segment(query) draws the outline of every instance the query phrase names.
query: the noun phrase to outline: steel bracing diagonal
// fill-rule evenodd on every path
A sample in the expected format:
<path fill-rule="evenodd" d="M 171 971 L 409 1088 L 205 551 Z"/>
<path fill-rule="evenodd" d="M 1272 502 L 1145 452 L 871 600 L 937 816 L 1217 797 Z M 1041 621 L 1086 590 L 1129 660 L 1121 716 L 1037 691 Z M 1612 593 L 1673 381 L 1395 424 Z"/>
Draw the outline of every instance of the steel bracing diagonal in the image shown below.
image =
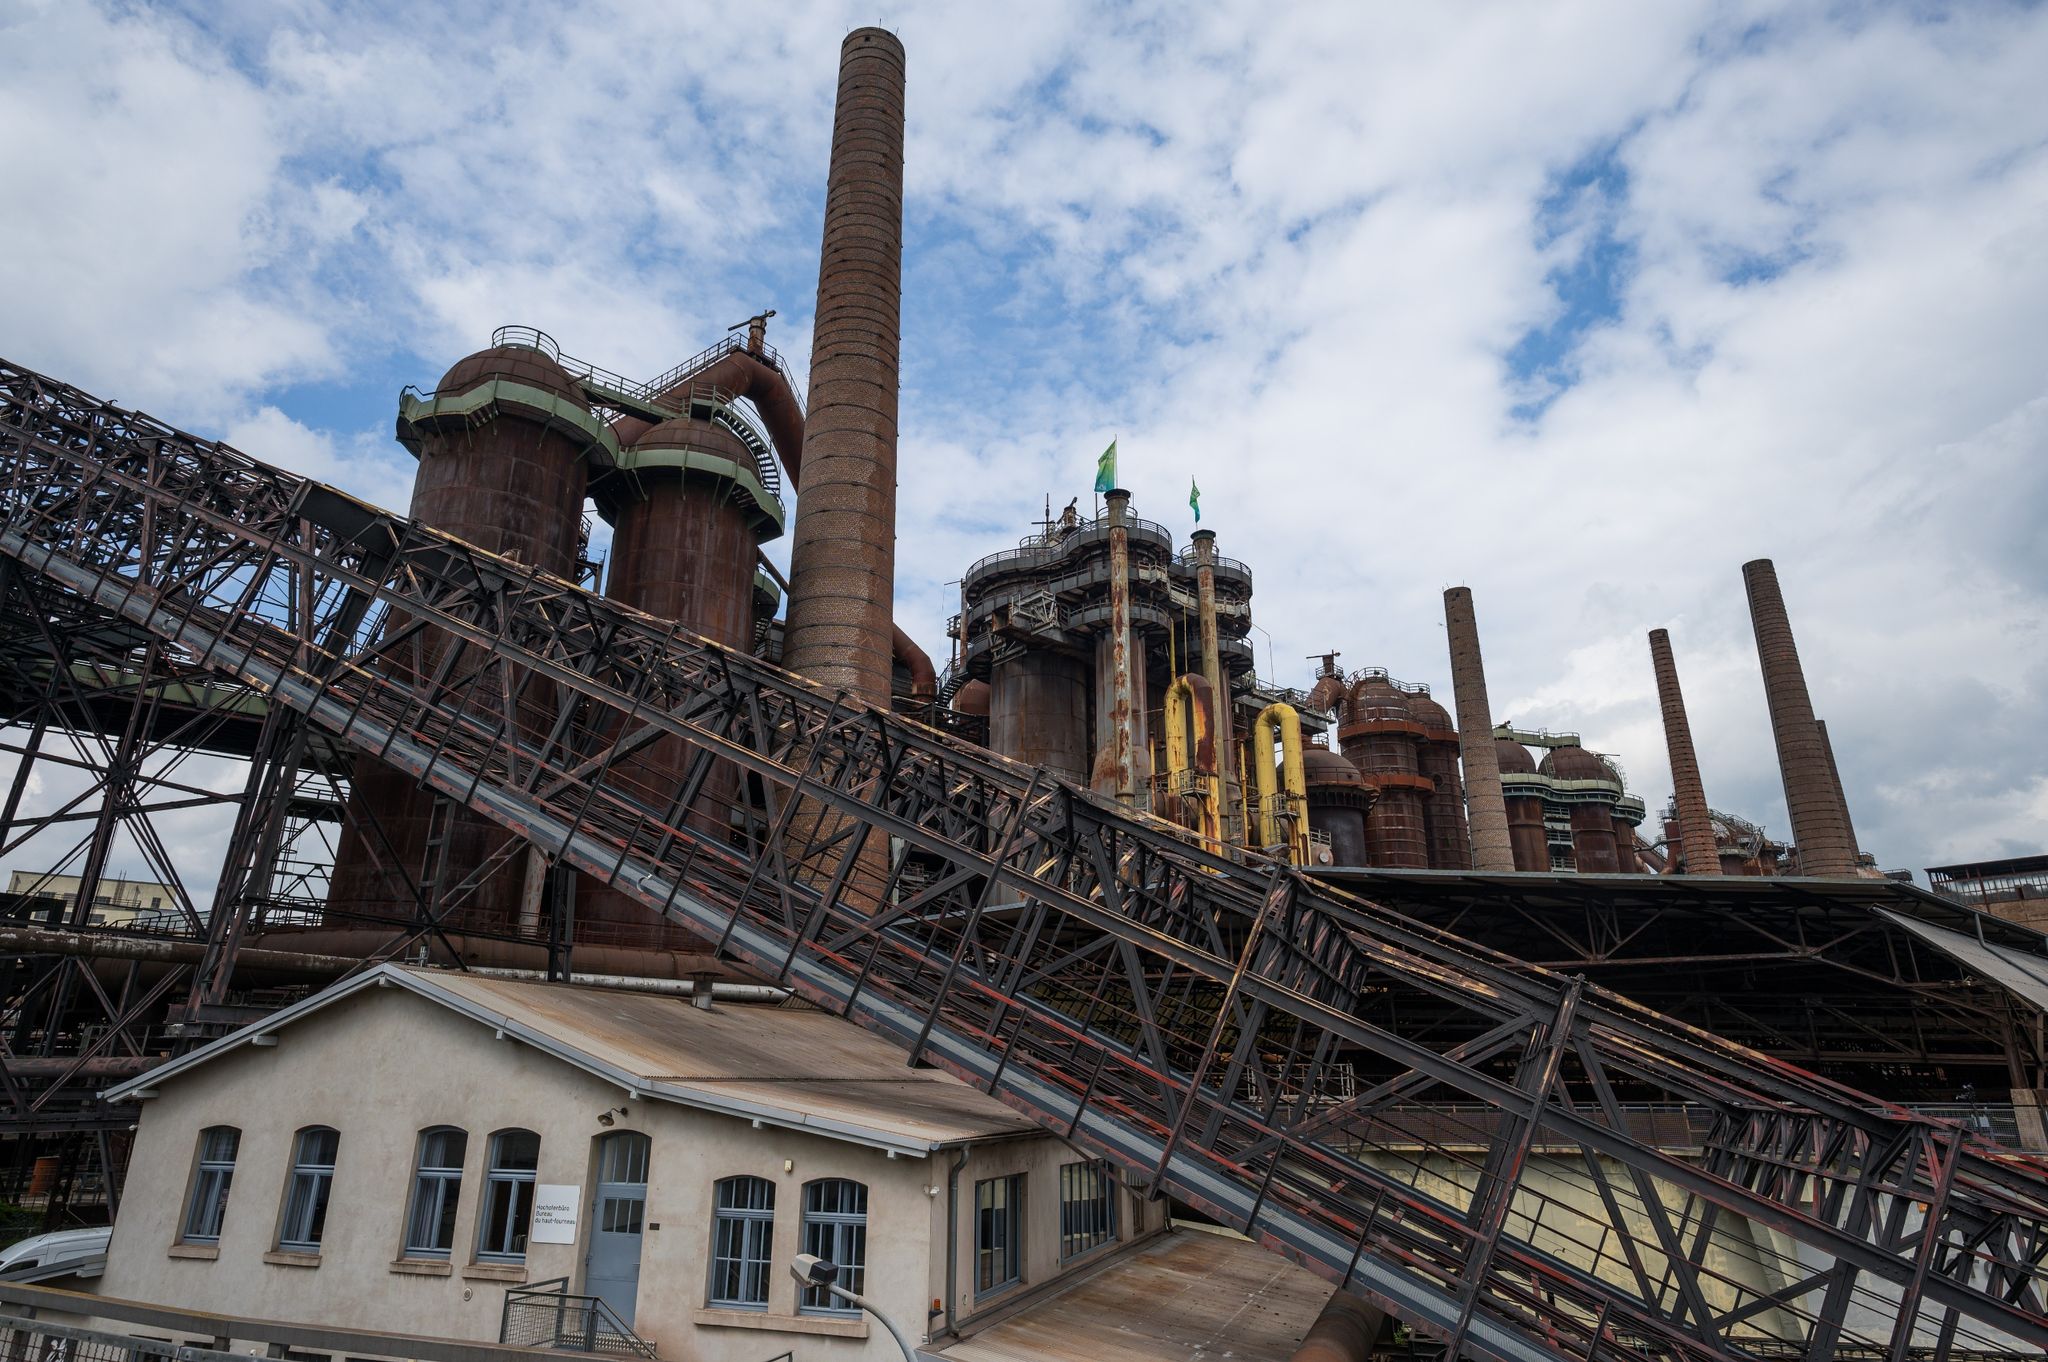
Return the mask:
<path fill-rule="evenodd" d="M 737 958 L 998 1097 L 1145 1185 L 1202 1208 L 1473 1356 L 1635 1358 L 2034 1355 L 2047 1346 L 2048 1172 L 2042 1165 L 1644 1010 L 1589 985 L 1529 968 L 1268 862 L 1211 856 L 1174 829 L 524 567 L 34 374 L 0 365 L 0 556 L 142 629 L 183 663 L 232 675 L 347 743 L 695 928 Z M 1698 1153 L 1663 1148 L 1631 1132 L 1625 1102 L 1689 1103 L 1712 1114 Z M 674 737 L 694 754 L 686 780 L 648 787 L 632 753 Z M 1425 1034 L 1401 1024 L 1404 1003 L 1433 1019 Z"/>

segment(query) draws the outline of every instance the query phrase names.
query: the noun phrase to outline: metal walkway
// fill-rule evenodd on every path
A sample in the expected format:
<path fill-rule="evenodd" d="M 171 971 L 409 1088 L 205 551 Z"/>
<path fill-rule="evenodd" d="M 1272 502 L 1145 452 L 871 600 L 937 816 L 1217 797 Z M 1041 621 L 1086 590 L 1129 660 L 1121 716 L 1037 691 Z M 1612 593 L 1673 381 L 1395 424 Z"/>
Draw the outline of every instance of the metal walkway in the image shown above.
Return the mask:
<path fill-rule="evenodd" d="M 333 734 L 719 941 L 731 955 L 996 1096 L 1146 1185 L 1202 1208 L 1465 1353 L 1504 1359 L 2036 1355 L 2047 1345 L 2048 1167 L 1691 1029 L 1579 982 L 1528 968 L 1275 865 L 1206 855 L 1175 830 L 536 572 L 45 378 L 0 363 L 0 556 L 138 625 L 191 662 L 239 677 Z M 1713 1113 L 1700 1157 L 1667 1154 L 1631 1135 L 1622 1102 L 1692 1103 Z M 689 744 L 687 778 L 652 783 L 633 756 L 669 734 Z M 1399 1113 L 1458 1104 L 1487 1114 L 1466 1139 L 1442 1119 L 1415 1129 Z M 505 722 L 506 711 L 555 717 L 530 731 Z M 1404 1001 L 1430 1024 L 1403 1026 Z"/>

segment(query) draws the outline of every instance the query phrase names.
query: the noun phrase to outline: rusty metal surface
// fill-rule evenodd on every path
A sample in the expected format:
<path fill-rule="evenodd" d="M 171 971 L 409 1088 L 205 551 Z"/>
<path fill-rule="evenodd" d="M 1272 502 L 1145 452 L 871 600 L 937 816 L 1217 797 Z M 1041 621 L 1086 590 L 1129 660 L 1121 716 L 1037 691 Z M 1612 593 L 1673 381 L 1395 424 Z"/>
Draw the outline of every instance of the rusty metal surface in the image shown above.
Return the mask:
<path fill-rule="evenodd" d="M 1216 725 L 1218 770 L 1226 811 L 1241 808 L 1242 796 L 1236 762 L 1237 751 L 1235 709 L 1220 653 L 1217 606 L 1215 532 L 1199 528 L 1191 536 L 1191 547 L 1196 565 L 1197 606 L 1202 672 L 1212 696 L 1220 722 Z M 1226 827 L 1238 820 L 1225 816 Z"/>
<path fill-rule="evenodd" d="M 1580 874 L 1620 873 L 1620 864 L 1611 806 L 1599 803 L 1581 803 L 1572 805 L 1570 819 L 1575 868 Z"/>
<path fill-rule="evenodd" d="M 1654 629 L 1648 635 L 1673 783 L 1682 873 L 1719 874 L 1721 869 L 1711 818 L 1668 633 L 1666 629 Z"/>
<path fill-rule="evenodd" d="M 1102 707 L 1101 746 L 1095 765 L 1095 786 L 1127 806 L 1135 803 L 1138 706 L 1136 696 L 1130 626 L 1130 554 L 1127 521 L 1130 492 L 1115 488 L 1105 495 L 1109 521 L 1110 619 L 1105 641 L 1107 665 L 1097 682 L 1106 681 L 1106 703 Z"/>
<path fill-rule="evenodd" d="M 997 667 L 987 691 L 990 747 L 1029 765 L 1046 768 L 1062 778 L 1085 784 L 1090 770 L 1089 704 L 1090 669 L 1083 659 L 1052 651 L 1032 650 L 1006 660 Z"/>
<path fill-rule="evenodd" d="M 1535 969 L 1264 860 L 1209 856 L 1178 833 L 880 710 L 848 710 L 842 695 L 703 642 L 552 578 L 43 378 L 0 365 L 0 556 L 270 694 L 321 727 L 588 871 L 727 939 L 732 953 L 906 1050 L 973 1081 L 1079 1146 L 1382 1303 L 1458 1351 L 1528 1362 L 1562 1351 L 1607 1362 L 1650 1355 L 1724 1362 L 1757 1355 L 1729 1331 L 1761 1332 L 1773 1355 L 1831 1356 L 1841 1345 L 1904 1353 L 2048 1342 L 2039 1247 L 2048 1237 L 2048 1166 L 1624 1002 L 1594 985 Z M 721 843 L 690 832 L 688 791 L 653 817 L 606 781 L 616 755 L 553 743 L 549 729 L 504 730 L 470 675 L 420 677 L 388 666 L 390 613 L 428 622 L 504 666 L 529 669 L 597 711 L 634 715 L 856 830 L 898 838 L 941 870 L 900 912 L 878 915 L 866 886 L 845 883 L 863 841 L 746 810 L 747 840 Z M 1361 1157 L 1374 1113 L 1395 1095 L 1509 1112 L 1514 1133 L 1479 1160 L 1447 1148 L 1469 1197 L 1399 1177 Z M 1830 1287 L 1779 1292 L 1763 1314 L 1729 1303 L 1707 1224 L 1766 1226 L 1745 1248 Z M 1611 1118 L 1619 1082 L 1644 1099 L 1708 1105 L 1714 1125 L 1697 1162 L 1642 1144 Z M 1615 1243 L 1699 1241 L 1706 1252 L 1665 1251 L 1655 1279 L 1598 1272 L 1543 1245 Z M 1522 1156 L 1571 1144 L 1573 1172 L 1604 1206 L 1631 1199 L 1627 1220 L 1551 1193 Z M 376 602 L 335 634 L 302 624 L 288 606 L 301 580 L 322 600 Z M 1897 1288 L 1882 1319 L 1845 1314 L 1854 1293 Z M 1428 1002 L 1443 1018 L 1425 1031 L 1379 1021 Z M 1345 1092 L 1326 1055 L 1364 1082 Z"/>
<path fill-rule="evenodd" d="M 893 34 L 865 27 L 850 34 L 843 44 L 825 210 L 799 510 L 792 538 L 790 581 L 783 660 L 794 671 L 877 704 L 889 704 L 895 539 L 905 66 L 904 50 Z"/>
<path fill-rule="evenodd" d="M 1418 752 L 1418 771 L 1433 786 L 1423 802 L 1430 869 L 1472 870 L 1471 839 L 1467 819 L 1465 793 L 1461 776 L 1459 740 L 1448 713 L 1423 687 L 1409 691 L 1410 714 L 1424 729 Z"/>
<path fill-rule="evenodd" d="M 1368 813 L 1375 797 L 1373 789 L 1350 761 L 1326 748 L 1309 745 L 1303 752 L 1310 828 L 1329 837 L 1332 865 L 1362 867 L 1370 863 L 1366 829 Z"/>
<path fill-rule="evenodd" d="M 1288 1362 L 1331 1293 L 1327 1283 L 1242 1239 L 1199 1229 L 1179 1229 L 1137 1247 L 1097 1273 L 958 1342 L 930 1349 L 950 1362 L 1179 1362 L 1198 1357 L 1227 1358 L 1234 1362 Z"/>
<path fill-rule="evenodd" d="M 1847 876 L 1856 872 L 1856 856 L 1826 748 L 1822 745 L 1786 608 L 1771 559 L 1760 559 L 1744 564 L 1743 572 L 1790 821 L 1802 872 L 1814 876 Z"/>
<path fill-rule="evenodd" d="M 626 479 L 614 478 L 602 505 L 613 522 L 614 534 L 606 596 L 731 648 L 750 648 L 755 631 L 754 567 L 759 541 L 746 509 L 723 477 L 652 465 Z M 640 950 L 708 952 L 712 944 L 593 877 L 578 876 L 574 909 L 576 934 L 582 941 Z M 680 739 L 664 738 L 622 760 L 615 769 L 622 787 L 656 806 L 686 780 L 693 752 Z M 735 436 L 711 420 L 693 416 L 670 420 L 641 434 L 635 449 L 692 448 L 727 454 L 744 469 L 753 457 Z M 706 779 L 729 799 L 739 780 L 734 768 L 720 764 Z"/>
<path fill-rule="evenodd" d="M 487 819 L 436 797 L 382 762 L 358 761 L 327 899 L 334 912 L 402 920 L 445 899 L 444 925 L 451 929 L 501 933 L 517 929 L 527 888 L 525 857 L 503 855 L 507 834 Z M 522 408 L 507 407 L 477 424 L 416 430 L 419 458 L 410 516 L 479 547 L 566 577 L 573 575 L 585 493 L 587 437 L 572 429 L 535 419 Z M 561 367 L 540 350 L 507 344 L 459 359 L 442 378 L 436 393 L 452 396 L 498 378 L 528 384 L 582 407 L 581 390 Z M 554 693 L 544 682 L 524 685 L 509 673 L 500 678 L 497 708 L 511 723 L 546 723 L 553 717 Z M 424 676 L 442 664 L 448 648 L 446 637 L 427 630 L 395 665 Z"/>
<path fill-rule="evenodd" d="M 722 1002 L 707 1010 L 684 998 L 435 971 L 419 973 L 433 984 L 606 1063 L 660 1086 L 863 1125 L 908 1139 L 940 1142 L 1000 1134 L 1037 1132 L 1034 1122 L 939 1070 L 906 1067 L 901 1050 L 825 1012 L 806 1007 Z"/>
<path fill-rule="evenodd" d="M 1419 750 L 1423 729 L 1413 718 L 1408 695 L 1383 673 L 1369 669 L 1352 685 L 1346 700 L 1346 719 L 1338 731 L 1344 754 L 1379 792 L 1366 824 L 1370 863 L 1389 868 L 1430 868 L 1424 805 L 1433 788 L 1421 774 Z"/>

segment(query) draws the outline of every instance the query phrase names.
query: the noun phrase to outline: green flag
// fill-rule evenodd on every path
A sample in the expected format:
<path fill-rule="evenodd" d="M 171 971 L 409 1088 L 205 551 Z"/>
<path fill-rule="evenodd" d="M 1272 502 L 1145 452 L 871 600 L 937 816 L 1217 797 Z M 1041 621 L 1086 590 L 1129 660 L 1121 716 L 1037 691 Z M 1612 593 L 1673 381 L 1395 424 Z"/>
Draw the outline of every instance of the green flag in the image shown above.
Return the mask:
<path fill-rule="evenodd" d="M 1191 483 L 1189 503 L 1194 515 L 1194 521 L 1199 524 L 1201 517 L 1199 498 L 1200 494 L 1199 488 L 1194 479 L 1191 478 Z"/>
<path fill-rule="evenodd" d="M 1094 489 L 1096 493 L 1107 493 L 1115 488 L 1117 475 L 1117 443 L 1114 438 L 1098 460 L 1097 474 Z"/>

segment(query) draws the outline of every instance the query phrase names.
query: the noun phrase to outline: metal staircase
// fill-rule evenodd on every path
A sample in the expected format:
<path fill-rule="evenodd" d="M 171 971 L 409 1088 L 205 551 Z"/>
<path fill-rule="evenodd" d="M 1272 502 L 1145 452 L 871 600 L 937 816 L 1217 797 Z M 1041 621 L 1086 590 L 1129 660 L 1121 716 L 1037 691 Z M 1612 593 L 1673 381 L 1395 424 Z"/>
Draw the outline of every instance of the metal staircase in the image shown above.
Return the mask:
<path fill-rule="evenodd" d="M 1661 1017 L 1581 982 L 1537 971 L 1268 862 L 1211 855 L 1168 826 L 434 531 L 0 362 L 0 554 L 305 715 L 307 721 L 715 939 L 733 956 L 999 1098 L 1145 1186 L 1200 1207 L 1465 1354 L 1506 1359 L 2037 1356 L 2047 1344 L 2048 1166 Z M 1706 1114 L 1698 1152 L 1670 1152 L 1632 1130 L 1624 1103 L 1687 1103 Z M 625 756 L 670 734 L 687 740 L 694 762 L 681 784 L 637 785 Z M 505 695 L 547 696 L 553 721 L 527 731 L 505 724 Z"/>

